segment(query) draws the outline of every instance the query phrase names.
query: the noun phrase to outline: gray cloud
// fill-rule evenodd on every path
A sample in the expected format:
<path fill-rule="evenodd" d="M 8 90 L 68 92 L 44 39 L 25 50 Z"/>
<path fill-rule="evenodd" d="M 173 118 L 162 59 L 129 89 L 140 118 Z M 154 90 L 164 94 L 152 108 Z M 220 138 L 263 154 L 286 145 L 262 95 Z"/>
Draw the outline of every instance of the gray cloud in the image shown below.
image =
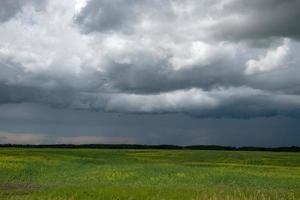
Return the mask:
<path fill-rule="evenodd" d="M 289 37 L 298 39 L 300 35 L 300 30 L 297 19 L 300 17 L 298 10 L 300 3 L 296 0 L 280 1 L 282 0 L 269 0 L 263 1 L 257 0 L 246 2 L 242 0 L 236 0 L 228 1 L 224 0 L 204 1 L 200 1 L 190 0 L 183 2 L 175 0 L 169 1 L 152 1 L 144 0 L 140 1 L 130 0 L 121 0 L 112 2 L 104 0 L 99 1 L 91 0 L 76 18 L 76 22 L 87 32 L 101 32 L 105 31 L 118 32 L 132 32 L 144 25 L 154 26 L 157 30 L 150 30 L 150 31 L 163 33 L 163 31 L 180 30 L 185 31 L 190 28 L 194 30 L 201 29 L 206 32 L 204 36 L 198 33 L 190 33 L 189 37 L 207 38 L 208 37 L 216 37 L 220 40 L 245 40 L 249 39 L 259 40 L 256 42 L 262 42 L 273 37 Z M 191 22 L 194 26 L 189 28 Z M 178 32 L 173 34 L 178 35 Z"/>
<path fill-rule="evenodd" d="M 176 13 L 173 9 L 174 6 L 182 6 L 182 2 L 181 4 L 180 1 L 166 1 L 162 2 L 157 0 L 144 0 L 140 1 L 132 0 L 120 0 L 114 1 L 102 0 L 98 1 L 92 0 L 93 1 L 88 1 L 87 5 L 83 8 L 81 12 L 75 17 L 75 21 L 82 26 L 84 32 L 90 33 L 91 32 L 121 32 L 127 34 L 131 34 L 142 26 L 147 24 L 142 24 L 149 20 L 154 20 L 165 25 L 166 25 L 170 22 L 174 22 L 174 18 L 177 18 Z M 158 24 L 159 27 L 162 24 Z"/>
<path fill-rule="evenodd" d="M 105 0 L 99 1 L 90 1 L 83 9 L 80 14 L 76 18 L 77 23 L 82 24 L 85 28 L 85 32 L 102 31 L 111 31 L 118 30 L 123 29 L 121 30 L 127 31 L 132 28 L 134 28 L 130 26 L 137 20 L 135 11 L 140 3 L 134 0 L 122 1 L 123 0 L 117 1 L 113 1 L 113 2 Z"/>
<path fill-rule="evenodd" d="M 91 112 L 84 110 L 70 110 L 54 109 L 41 105 L 21 103 L 23 104 L 12 104 L 0 105 L 0 142 L 5 143 L 11 141 L 22 143 L 58 143 L 63 141 L 75 143 L 90 143 L 92 140 L 96 142 L 114 143 L 123 142 L 145 144 L 178 144 L 182 145 L 201 144 L 211 144 L 245 146 L 251 145 L 258 146 L 284 146 L 299 145 L 299 136 L 300 126 L 299 119 L 295 118 L 281 117 L 264 117 L 244 119 L 204 118 L 192 118 L 182 114 L 160 114 L 152 115 L 120 114 L 100 112 Z"/>
<path fill-rule="evenodd" d="M 45 1 L 43 0 L 36 1 L 32 0 L 25 0 L 27 1 L 19 0 L 2 0 L 0 3 L 0 22 L 4 22 L 14 17 L 20 12 L 27 6 L 27 10 L 29 6 L 30 7 L 34 7 L 33 8 L 38 10 L 42 9 L 45 5 Z"/>
<path fill-rule="evenodd" d="M 268 0 L 264 1 L 256 0 L 253 1 L 233 0 L 222 8 L 221 16 L 224 19 L 220 19 L 219 22 L 212 26 L 213 34 L 219 38 L 233 40 L 254 39 L 262 39 L 274 37 L 289 37 L 299 39 L 300 35 L 300 28 L 298 24 L 298 20 L 300 16 L 298 9 L 300 2 L 296 0 L 281 1 L 279 0 Z"/>
<path fill-rule="evenodd" d="M 94 0 L 87 1 L 85 6 L 79 9 L 79 4 L 84 6 L 84 1 L 65 1 L 54 0 L 46 2 L 42 10 L 32 9 L 38 7 L 32 0 L 23 5 L 20 1 L 10 2 L 4 1 L 5 12 L 1 18 L 0 31 L 0 103 L 4 104 L 24 102 L 42 104 L 59 108 L 122 113 L 154 114 L 169 113 L 183 113 L 194 117 L 227 118 L 244 118 L 280 115 L 298 117 L 300 113 L 299 82 L 299 58 L 300 46 L 298 40 L 299 31 L 296 22 L 298 2 L 293 0 L 283 2 L 275 0 L 246 2 L 237 0 L 229 1 L 224 0 L 204 1 L 148 1 L 120 0 L 116 1 Z"/>

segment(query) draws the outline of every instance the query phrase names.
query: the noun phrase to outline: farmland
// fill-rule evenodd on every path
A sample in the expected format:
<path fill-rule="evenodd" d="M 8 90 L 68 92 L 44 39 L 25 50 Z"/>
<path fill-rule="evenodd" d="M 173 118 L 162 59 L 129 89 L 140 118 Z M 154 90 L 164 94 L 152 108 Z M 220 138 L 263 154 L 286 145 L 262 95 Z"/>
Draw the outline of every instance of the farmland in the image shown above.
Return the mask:
<path fill-rule="evenodd" d="M 79 199 L 139 199 L 164 199 L 243 200 L 275 200 L 279 199 L 286 200 L 300 200 L 300 153 L 239 151 L 173 150 L 127 150 L 105 149 L 75 149 L 41 148 L 0 148 L 0 199 L 22 200 L 41 199 L 57 200 L 68 199 L 72 200 Z"/>

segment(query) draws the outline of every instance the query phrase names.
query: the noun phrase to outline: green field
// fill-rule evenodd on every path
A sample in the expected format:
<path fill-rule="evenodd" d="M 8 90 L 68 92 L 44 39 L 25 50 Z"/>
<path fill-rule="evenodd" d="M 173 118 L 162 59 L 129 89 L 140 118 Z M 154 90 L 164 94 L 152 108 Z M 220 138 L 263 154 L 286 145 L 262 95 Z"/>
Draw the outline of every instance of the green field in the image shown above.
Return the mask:
<path fill-rule="evenodd" d="M 267 200 L 271 199 L 294 200 L 300 200 L 300 153 L 292 153 L 253 152 L 231 151 L 172 150 L 112 150 L 90 149 L 40 149 L 18 148 L 0 148 L 0 199 L 18 199 L 23 200 L 30 199 L 55 199 L 59 200 L 68 199 L 72 200 L 79 199 L 135 199 L 139 200 L 148 199 L 181 199 L 228 200 Z"/>

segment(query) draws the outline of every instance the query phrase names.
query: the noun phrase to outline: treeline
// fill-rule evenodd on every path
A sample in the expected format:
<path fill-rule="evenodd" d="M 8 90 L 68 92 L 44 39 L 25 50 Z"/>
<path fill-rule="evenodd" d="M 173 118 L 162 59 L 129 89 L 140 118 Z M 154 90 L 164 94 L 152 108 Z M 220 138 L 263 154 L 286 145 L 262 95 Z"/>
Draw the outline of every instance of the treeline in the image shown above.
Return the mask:
<path fill-rule="evenodd" d="M 207 145 L 195 145 L 189 146 L 167 145 L 150 145 L 128 144 L 83 144 L 79 145 L 71 144 L 46 144 L 34 145 L 24 144 L 26 145 L 20 144 L 0 144 L 0 147 L 5 147 L 28 148 L 74 148 L 72 149 L 79 148 L 84 148 L 107 149 L 155 149 L 178 150 L 183 149 L 190 150 L 224 150 L 247 151 L 262 151 L 285 152 L 300 152 L 300 147 L 296 146 L 286 147 L 276 147 L 272 148 L 262 147 L 233 147 L 229 146 Z"/>

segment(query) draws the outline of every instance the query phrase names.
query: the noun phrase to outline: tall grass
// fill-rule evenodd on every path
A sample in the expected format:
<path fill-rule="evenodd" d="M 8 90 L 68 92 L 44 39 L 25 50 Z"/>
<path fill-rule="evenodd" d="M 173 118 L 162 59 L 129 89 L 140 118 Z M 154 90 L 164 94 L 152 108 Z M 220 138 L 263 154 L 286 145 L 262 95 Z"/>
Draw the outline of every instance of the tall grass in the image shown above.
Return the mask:
<path fill-rule="evenodd" d="M 1 148 L 0 153 L 0 199 L 22 200 L 43 199 L 55 200 L 63 199 L 161 199 L 246 200 L 300 200 L 300 153 L 248 152 L 226 151 L 169 150 L 114 150 L 80 149 L 36 149 L 14 148 Z"/>

